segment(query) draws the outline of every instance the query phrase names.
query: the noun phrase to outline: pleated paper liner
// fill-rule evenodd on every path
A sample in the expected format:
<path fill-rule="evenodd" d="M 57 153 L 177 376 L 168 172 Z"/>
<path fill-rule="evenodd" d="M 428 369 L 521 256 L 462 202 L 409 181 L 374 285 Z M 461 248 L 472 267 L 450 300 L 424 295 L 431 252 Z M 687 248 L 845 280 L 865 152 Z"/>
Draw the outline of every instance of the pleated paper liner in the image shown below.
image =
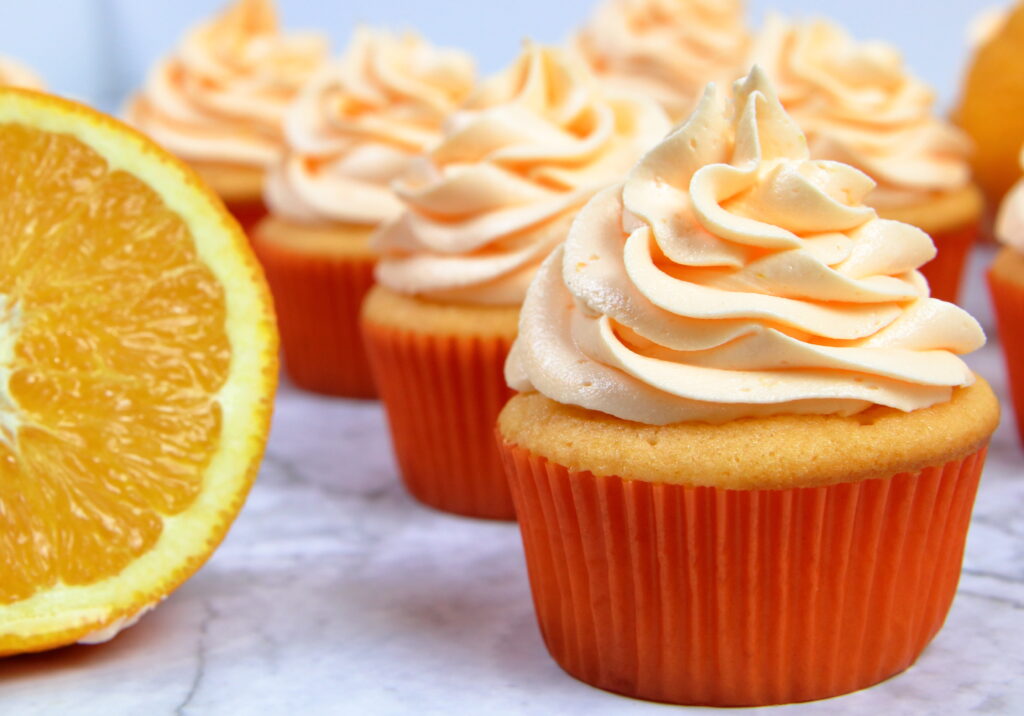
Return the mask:
<path fill-rule="evenodd" d="M 1016 282 L 1009 280 L 996 269 L 988 273 L 989 286 L 994 306 L 998 329 L 1006 366 L 1011 400 L 1013 404 L 1018 432 L 1022 445 L 1024 445 L 1024 276 Z M 1018 259 L 1019 268 L 1024 269 L 1024 257 Z"/>
<path fill-rule="evenodd" d="M 942 626 L 957 588 L 968 524 L 985 452 L 916 473 L 824 487 L 745 491 L 653 483 L 574 472 L 516 446 L 504 444 L 502 450 L 518 514 L 538 620 L 549 651 L 566 672 L 591 685 L 633 697 L 680 704 L 726 706 L 768 705 L 826 698 L 869 686 L 909 668 Z"/>
<path fill-rule="evenodd" d="M 289 247 L 288 242 L 263 240 L 257 231 L 253 238 L 254 248 L 262 264 L 275 301 L 286 372 L 295 384 L 304 389 L 324 394 L 356 398 L 374 398 L 376 394 L 359 324 L 359 313 L 363 299 L 374 283 L 374 260 L 368 256 L 334 255 L 315 253 Z"/>
<path fill-rule="evenodd" d="M 403 479 L 410 493 L 423 503 L 440 510 L 466 516 L 496 519 L 515 519 L 514 509 L 494 437 L 494 427 L 499 412 L 511 395 L 503 376 L 504 361 L 511 346 L 511 338 L 424 334 L 364 321 L 364 331 L 381 398 L 386 407 L 395 451 Z"/>
<path fill-rule="evenodd" d="M 979 234 L 979 223 L 976 222 L 955 230 L 932 235 L 937 251 L 936 257 L 920 269 L 928 281 L 932 296 L 948 302 L 957 302 L 968 255 Z"/>
<path fill-rule="evenodd" d="M 267 213 L 266 208 L 261 198 L 256 198 L 249 200 L 225 200 L 225 206 L 236 219 L 239 223 L 246 234 L 252 241 L 252 231 L 259 222 Z"/>

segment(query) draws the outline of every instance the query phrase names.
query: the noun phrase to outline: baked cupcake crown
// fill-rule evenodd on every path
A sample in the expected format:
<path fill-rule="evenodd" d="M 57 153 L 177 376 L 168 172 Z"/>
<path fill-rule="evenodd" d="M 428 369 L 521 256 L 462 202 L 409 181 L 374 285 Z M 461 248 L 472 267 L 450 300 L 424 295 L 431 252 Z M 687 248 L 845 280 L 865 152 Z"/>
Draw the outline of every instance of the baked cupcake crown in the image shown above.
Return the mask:
<path fill-rule="evenodd" d="M 907 224 L 881 219 L 862 202 L 874 183 L 858 169 L 837 162 L 811 159 L 800 128 L 783 110 L 765 74 L 757 68 L 735 86 L 732 102 L 712 84 L 689 120 L 648 153 L 621 184 L 601 192 L 580 211 L 565 243 L 548 258 L 529 290 L 521 315 L 520 332 L 505 372 L 512 388 L 538 391 L 559 402 L 599 410 L 624 419 L 653 424 L 695 420 L 719 421 L 780 413 L 853 414 L 876 404 L 908 411 L 948 400 L 954 387 L 971 384 L 974 375 L 955 354 L 977 349 L 985 339 L 976 321 L 958 307 L 929 297 L 927 284 L 915 269 L 936 254 L 927 234 Z"/>
<path fill-rule="evenodd" d="M 394 291 L 455 303 L 518 305 L 541 260 L 564 238 L 574 212 L 599 190 L 612 183 L 671 127 L 663 111 L 651 100 L 638 96 L 616 96 L 603 92 L 584 67 L 560 50 L 528 44 L 519 59 L 507 70 L 488 79 L 450 119 L 442 139 L 393 185 L 405 211 L 375 236 L 375 246 L 382 255 L 377 280 Z"/>
<path fill-rule="evenodd" d="M 643 91 L 659 101 L 674 121 L 682 120 L 692 111 L 709 80 L 730 82 L 744 71 L 743 61 L 749 49 L 750 35 L 745 23 L 744 3 L 739 0 L 607 0 L 597 8 L 590 21 L 570 40 L 570 46 L 605 83 L 618 90 Z"/>
<path fill-rule="evenodd" d="M 238 0 L 219 16 L 188 31 L 177 51 L 155 66 L 142 90 L 129 104 L 126 113 L 129 121 L 186 160 L 205 162 L 266 167 L 278 160 L 284 148 L 282 126 L 285 110 L 301 86 L 326 59 L 327 43 L 321 36 L 307 33 L 282 34 L 271 0 Z"/>
<path fill-rule="evenodd" d="M 777 14 L 771 14 L 756 37 L 751 54 L 752 62 L 760 65 L 776 85 L 781 104 L 800 125 L 808 139 L 811 157 L 843 161 L 866 172 L 879 184 L 867 202 L 882 209 L 924 201 L 933 193 L 960 189 L 969 183 L 968 158 L 971 146 L 965 134 L 935 115 L 935 93 L 908 71 L 897 49 L 882 42 L 857 42 L 836 25 L 821 19 L 792 24 Z"/>
<path fill-rule="evenodd" d="M 434 47 L 414 32 L 396 33 L 359 26 L 342 58 L 321 68 L 303 88 L 285 116 L 285 131 L 288 150 L 284 161 L 271 173 L 266 186 L 266 201 L 275 214 L 303 222 L 331 221 L 362 225 L 378 225 L 396 217 L 403 207 L 389 185 L 408 168 L 411 161 L 439 141 L 445 119 L 471 94 L 475 81 L 474 61 L 462 51 Z"/>

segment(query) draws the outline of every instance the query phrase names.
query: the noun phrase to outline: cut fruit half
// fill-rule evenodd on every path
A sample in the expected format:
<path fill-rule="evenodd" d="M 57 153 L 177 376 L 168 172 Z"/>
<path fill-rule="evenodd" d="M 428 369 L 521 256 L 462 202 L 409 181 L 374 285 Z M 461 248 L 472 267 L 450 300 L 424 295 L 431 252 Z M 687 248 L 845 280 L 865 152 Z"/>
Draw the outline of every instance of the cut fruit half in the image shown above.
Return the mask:
<path fill-rule="evenodd" d="M 133 129 L 90 109 L 52 96 L 0 88 L 0 655 L 45 649 L 109 634 L 164 598 L 206 561 L 223 537 L 242 504 L 258 468 L 267 437 L 277 376 L 277 336 L 269 293 L 244 235 L 220 202 L 187 167 Z"/>

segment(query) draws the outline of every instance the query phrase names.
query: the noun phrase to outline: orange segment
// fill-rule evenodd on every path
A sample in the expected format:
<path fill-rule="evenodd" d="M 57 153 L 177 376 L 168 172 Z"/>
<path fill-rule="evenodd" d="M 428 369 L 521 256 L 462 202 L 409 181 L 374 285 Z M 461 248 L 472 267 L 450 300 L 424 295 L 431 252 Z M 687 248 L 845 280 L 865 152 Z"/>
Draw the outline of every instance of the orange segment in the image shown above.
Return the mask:
<path fill-rule="evenodd" d="M 50 96 L 0 89 L 0 654 L 50 648 L 106 630 L 154 605 L 200 566 L 222 539 L 249 489 L 265 445 L 275 384 L 277 337 L 267 290 L 244 236 L 220 203 L 188 169 L 139 134 L 92 110 Z"/>

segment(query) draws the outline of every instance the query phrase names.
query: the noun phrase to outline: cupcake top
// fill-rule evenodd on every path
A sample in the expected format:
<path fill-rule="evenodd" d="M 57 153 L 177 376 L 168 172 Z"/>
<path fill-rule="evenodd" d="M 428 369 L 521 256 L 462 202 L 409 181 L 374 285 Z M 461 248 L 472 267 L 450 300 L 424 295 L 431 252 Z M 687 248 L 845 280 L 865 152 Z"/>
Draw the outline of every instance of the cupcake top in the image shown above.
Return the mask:
<path fill-rule="evenodd" d="M 268 176 L 265 201 L 274 213 L 299 222 L 338 222 L 360 225 L 376 225 L 397 217 L 403 207 L 390 188 L 390 183 L 408 168 L 411 159 L 425 152 L 440 139 L 443 122 L 472 92 L 475 76 L 472 59 L 461 51 L 436 49 L 413 33 L 398 34 L 358 28 L 343 58 L 322 68 L 303 89 L 285 117 L 285 131 L 288 148 L 284 159 Z"/>
<path fill-rule="evenodd" d="M 0 86 L 16 87 L 25 89 L 38 90 L 44 90 L 44 82 L 32 69 L 20 62 L 8 57 L 0 56 Z"/>
<path fill-rule="evenodd" d="M 969 183 L 968 157 L 972 146 L 964 133 L 934 115 L 935 94 L 907 71 L 898 50 L 879 42 L 858 43 L 836 25 L 820 20 L 794 25 L 775 15 L 769 17 L 754 46 L 753 57 L 775 83 L 780 101 L 805 132 L 812 157 L 842 161 L 867 173 L 879 184 L 867 202 L 880 209 L 920 204 L 936 194 L 961 189 Z"/>
<path fill-rule="evenodd" d="M 1000 205 L 996 220 L 995 233 L 1000 242 L 1015 249 L 1019 252 L 1024 253 L 1024 178 L 1021 178 L 1004 197 Z M 1024 169 L 1024 148 L 1022 148 L 1019 159 L 1022 169 Z"/>
<path fill-rule="evenodd" d="M 731 82 L 744 71 L 743 63 L 750 40 L 744 17 L 744 3 L 740 0 L 606 0 L 596 11 L 590 21 L 572 40 L 573 48 L 601 79 L 618 89 L 646 92 L 660 102 L 674 121 L 682 120 L 693 110 L 707 81 Z"/>
<path fill-rule="evenodd" d="M 142 90 L 131 101 L 126 112 L 128 121 L 187 161 L 267 168 L 280 158 L 284 145 L 281 126 L 285 110 L 303 83 L 326 58 L 327 42 L 319 36 L 309 34 L 281 35 L 272 0 L 238 0 L 217 18 L 188 32 L 177 50 L 154 67 Z"/>
<path fill-rule="evenodd" d="M 930 237 L 913 226 L 879 218 L 863 201 L 874 182 L 852 166 L 810 158 L 803 132 L 785 113 L 764 74 L 756 68 L 734 88 L 732 104 L 712 83 L 692 117 L 642 159 L 623 183 L 601 192 L 580 211 L 566 242 L 547 259 L 530 288 L 521 314 L 519 333 L 505 369 L 509 384 L 518 391 L 537 391 L 558 402 L 600 411 L 623 419 L 656 425 L 687 421 L 718 421 L 777 414 L 853 414 L 876 404 L 909 411 L 949 400 L 953 387 L 972 384 L 974 375 L 955 354 L 976 350 L 985 340 L 978 323 L 957 306 L 930 298 L 927 283 L 915 269 L 936 255 Z"/>
<path fill-rule="evenodd" d="M 445 302 L 491 305 L 520 305 L 529 282 L 544 257 L 564 239 L 573 215 L 592 195 L 614 181 L 669 129 L 669 120 L 655 102 L 641 96 L 618 97 L 602 92 L 584 68 L 559 50 L 529 45 L 512 67 L 483 83 L 461 110 L 451 118 L 443 139 L 393 185 L 406 210 L 377 234 L 373 242 L 381 257 L 377 270 L 378 281 L 393 291 Z"/>

